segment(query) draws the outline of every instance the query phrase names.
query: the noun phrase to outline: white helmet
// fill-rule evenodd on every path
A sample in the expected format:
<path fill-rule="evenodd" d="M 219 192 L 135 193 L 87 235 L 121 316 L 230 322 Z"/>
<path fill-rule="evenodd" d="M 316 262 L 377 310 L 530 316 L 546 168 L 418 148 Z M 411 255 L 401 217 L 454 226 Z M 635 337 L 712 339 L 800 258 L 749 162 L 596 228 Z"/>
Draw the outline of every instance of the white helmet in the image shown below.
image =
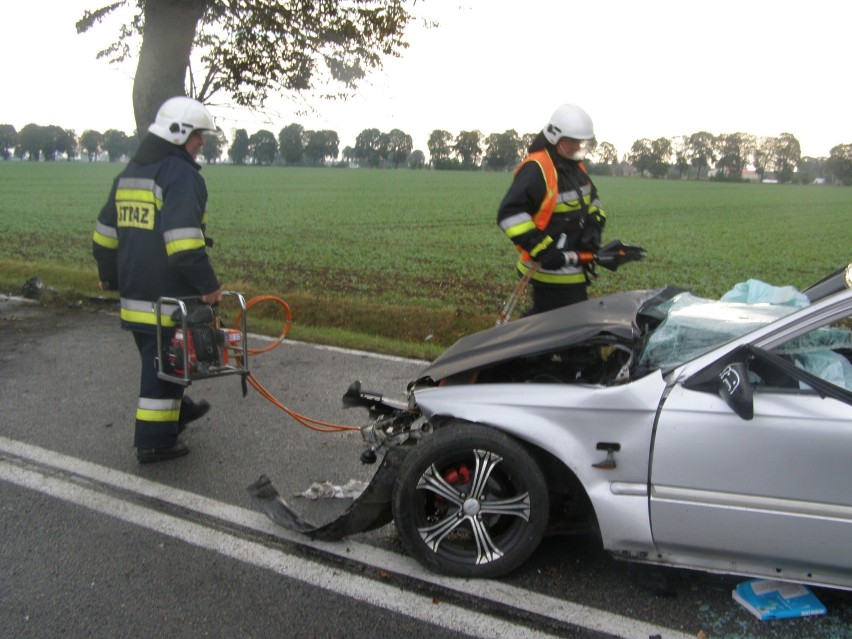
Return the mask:
<path fill-rule="evenodd" d="M 175 145 L 181 145 L 185 144 L 191 133 L 196 130 L 217 130 L 213 118 L 205 107 L 199 102 L 187 97 L 174 97 L 165 101 L 159 109 L 154 123 L 149 126 L 148 131 L 153 134 Z"/>
<path fill-rule="evenodd" d="M 555 110 L 549 122 L 542 131 L 549 143 L 556 145 L 561 138 L 570 138 L 578 140 L 588 140 L 594 138 L 594 134 L 592 121 L 588 114 L 580 107 L 572 104 L 563 104 Z"/>

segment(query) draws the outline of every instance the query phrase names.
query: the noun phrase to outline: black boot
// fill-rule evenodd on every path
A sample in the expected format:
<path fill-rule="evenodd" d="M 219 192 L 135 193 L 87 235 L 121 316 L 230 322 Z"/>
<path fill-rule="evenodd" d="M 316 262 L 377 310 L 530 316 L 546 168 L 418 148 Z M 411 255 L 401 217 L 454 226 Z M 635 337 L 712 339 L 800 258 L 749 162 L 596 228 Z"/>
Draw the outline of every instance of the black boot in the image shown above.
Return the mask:
<path fill-rule="evenodd" d="M 210 404 L 206 400 L 202 400 L 197 403 L 187 397 L 182 400 L 178 425 L 178 434 L 182 433 L 190 423 L 204 416 L 210 409 Z"/>
<path fill-rule="evenodd" d="M 141 464 L 172 460 L 189 454 L 189 446 L 178 438 L 173 446 L 165 448 L 137 448 L 137 459 Z"/>

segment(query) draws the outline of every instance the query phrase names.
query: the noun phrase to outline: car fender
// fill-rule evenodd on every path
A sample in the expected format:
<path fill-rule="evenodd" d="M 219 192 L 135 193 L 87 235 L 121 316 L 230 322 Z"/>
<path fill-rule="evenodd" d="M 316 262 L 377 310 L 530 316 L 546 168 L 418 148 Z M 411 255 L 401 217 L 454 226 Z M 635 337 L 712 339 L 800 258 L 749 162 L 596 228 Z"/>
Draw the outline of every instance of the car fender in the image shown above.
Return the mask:
<path fill-rule="evenodd" d="M 425 416 L 433 422 L 451 418 L 487 425 L 549 452 L 563 463 L 583 485 L 593 505 L 605 547 L 615 551 L 646 552 L 653 548 L 648 509 L 648 484 L 651 443 L 656 415 L 666 384 L 660 372 L 656 371 L 634 382 L 611 387 L 553 384 L 495 384 L 446 386 L 415 391 L 415 401 Z M 608 454 L 604 447 L 608 444 L 614 445 L 613 466 L 605 464 Z"/>

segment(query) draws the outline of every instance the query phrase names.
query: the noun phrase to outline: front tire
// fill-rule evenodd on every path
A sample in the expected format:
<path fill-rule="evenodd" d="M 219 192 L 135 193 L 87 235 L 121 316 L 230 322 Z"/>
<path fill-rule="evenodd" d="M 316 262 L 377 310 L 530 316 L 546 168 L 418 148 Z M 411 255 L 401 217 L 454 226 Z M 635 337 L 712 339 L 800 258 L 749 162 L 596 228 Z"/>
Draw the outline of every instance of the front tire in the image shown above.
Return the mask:
<path fill-rule="evenodd" d="M 501 576 L 519 567 L 539 545 L 544 535 L 549 515 L 548 489 L 543 473 L 531 455 L 514 439 L 502 432 L 476 424 L 456 422 L 439 429 L 419 442 L 405 459 L 394 487 L 392 502 L 394 521 L 407 551 L 429 569 L 452 576 L 490 578 Z"/>

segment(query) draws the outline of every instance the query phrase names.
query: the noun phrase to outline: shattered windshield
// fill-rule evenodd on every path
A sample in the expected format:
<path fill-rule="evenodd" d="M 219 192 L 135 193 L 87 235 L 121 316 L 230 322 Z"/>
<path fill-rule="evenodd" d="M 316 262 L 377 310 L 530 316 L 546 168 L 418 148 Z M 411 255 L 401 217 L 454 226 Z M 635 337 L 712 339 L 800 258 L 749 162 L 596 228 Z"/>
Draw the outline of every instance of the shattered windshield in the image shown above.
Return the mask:
<path fill-rule="evenodd" d="M 667 370 L 676 367 L 747 333 L 772 322 L 810 303 L 806 295 L 789 286 L 777 287 L 753 279 L 738 284 L 718 300 L 699 297 L 689 292 L 679 294 L 659 307 L 665 318 L 649 338 L 640 359 L 640 365 L 653 369 Z"/>

